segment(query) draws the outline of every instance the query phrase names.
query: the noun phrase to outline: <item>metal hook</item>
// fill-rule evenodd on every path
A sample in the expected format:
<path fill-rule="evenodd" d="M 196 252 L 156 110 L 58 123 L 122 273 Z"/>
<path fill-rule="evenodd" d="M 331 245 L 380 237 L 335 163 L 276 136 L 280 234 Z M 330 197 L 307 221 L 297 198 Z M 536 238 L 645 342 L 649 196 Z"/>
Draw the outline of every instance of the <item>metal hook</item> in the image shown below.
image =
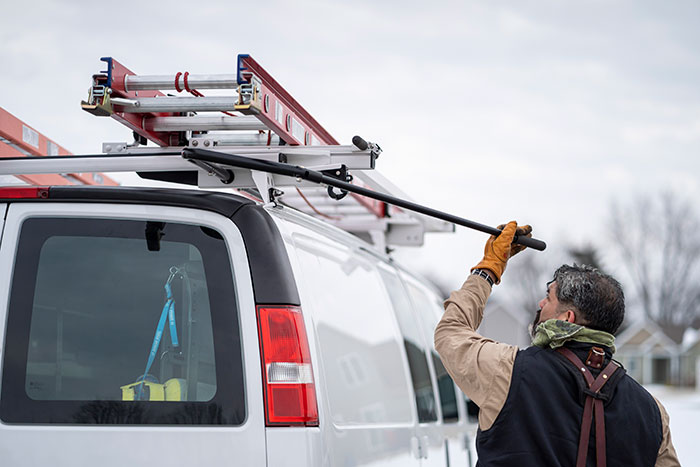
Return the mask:
<path fill-rule="evenodd" d="M 171 283 L 174 278 L 177 274 L 181 273 L 181 269 L 176 267 L 177 266 L 173 266 L 169 269 L 170 275 L 166 283 L 168 284 Z"/>

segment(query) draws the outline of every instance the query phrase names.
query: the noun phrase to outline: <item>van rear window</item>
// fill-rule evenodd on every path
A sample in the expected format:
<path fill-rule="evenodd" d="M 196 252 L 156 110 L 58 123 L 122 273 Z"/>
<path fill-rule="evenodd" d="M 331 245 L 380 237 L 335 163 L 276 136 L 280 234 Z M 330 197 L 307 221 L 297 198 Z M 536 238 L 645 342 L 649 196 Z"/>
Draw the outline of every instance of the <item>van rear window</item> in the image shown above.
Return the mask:
<path fill-rule="evenodd" d="M 173 223 L 120 220 L 30 218 L 22 224 L 12 282 L 0 402 L 0 418 L 11 423 L 152 424 L 240 424 L 246 418 L 236 300 L 226 244 L 218 232 L 205 227 Z"/>

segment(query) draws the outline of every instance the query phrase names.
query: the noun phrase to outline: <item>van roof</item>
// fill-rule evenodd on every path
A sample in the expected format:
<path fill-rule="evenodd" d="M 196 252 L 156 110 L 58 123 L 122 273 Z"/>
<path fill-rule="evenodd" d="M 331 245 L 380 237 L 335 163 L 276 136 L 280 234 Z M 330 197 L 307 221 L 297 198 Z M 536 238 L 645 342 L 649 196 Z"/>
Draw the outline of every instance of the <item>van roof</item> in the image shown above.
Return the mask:
<path fill-rule="evenodd" d="M 49 195 L 47 199 L 27 198 L 12 198 L 13 202 L 39 201 L 44 202 L 56 201 L 61 202 L 107 202 L 111 201 L 130 204 L 155 204 L 167 206 L 186 207 L 206 210 L 230 217 L 244 205 L 256 204 L 255 202 L 238 195 L 212 191 L 142 187 L 113 187 L 91 186 L 51 186 L 49 190 Z M 3 199 L 1 190 L 0 192 L 0 200 Z"/>

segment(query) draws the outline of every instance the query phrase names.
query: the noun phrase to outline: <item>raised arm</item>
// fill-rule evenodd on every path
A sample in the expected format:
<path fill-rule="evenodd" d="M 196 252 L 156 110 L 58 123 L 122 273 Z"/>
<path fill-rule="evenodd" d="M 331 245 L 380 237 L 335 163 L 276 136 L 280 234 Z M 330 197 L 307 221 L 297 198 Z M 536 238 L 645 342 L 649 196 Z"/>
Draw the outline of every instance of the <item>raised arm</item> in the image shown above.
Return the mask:
<path fill-rule="evenodd" d="M 509 390 L 513 366 L 518 349 L 514 346 L 496 342 L 480 335 L 476 330 L 482 321 L 484 308 L 491 291 L 491 283 L 499 283 L 507 262 L 511 256 L 522 250 L 519 245 L 511 245 L 514 235 L 531 235 L 531 229 L 528 225 L 518 229 L 516 222 L 510 222 L 498 237 L 491 237 L 485 247 L 484 259 L 472 270 L 472 274 L 460 289 L 452 293 L 445 303 L 445 312 L 435 331 L 435 346 L 446 368 L 456 383 L 468 397 L 480 407 L 479 423 L 482 430 L 490 428 L 505 402 Z M 482 275 L 478 275 L 482 270 L 492 281 Z"/>

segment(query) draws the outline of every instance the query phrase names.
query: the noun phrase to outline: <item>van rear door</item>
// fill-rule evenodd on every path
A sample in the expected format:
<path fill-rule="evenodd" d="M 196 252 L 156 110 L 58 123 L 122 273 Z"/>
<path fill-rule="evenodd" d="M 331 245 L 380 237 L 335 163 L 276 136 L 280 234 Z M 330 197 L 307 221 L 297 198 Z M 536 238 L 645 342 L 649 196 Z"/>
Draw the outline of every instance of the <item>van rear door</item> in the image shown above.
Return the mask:
<path fill-rule="evenodd" d="M 55 466 L 95 465 L 121 467 L 128 465 L 262 465 L 266 464 L 264 419 L 254 302 L 249 269 L 242 236 L 232 221 L 216 213 L 186 208 L 138 205 L 39 202 L 10 204 L 0 249 L 0 328 L 2 355 L 2 383 L 0 393 L 0 447 L 4 464 L 16 466 L 50 465 Z"/>

